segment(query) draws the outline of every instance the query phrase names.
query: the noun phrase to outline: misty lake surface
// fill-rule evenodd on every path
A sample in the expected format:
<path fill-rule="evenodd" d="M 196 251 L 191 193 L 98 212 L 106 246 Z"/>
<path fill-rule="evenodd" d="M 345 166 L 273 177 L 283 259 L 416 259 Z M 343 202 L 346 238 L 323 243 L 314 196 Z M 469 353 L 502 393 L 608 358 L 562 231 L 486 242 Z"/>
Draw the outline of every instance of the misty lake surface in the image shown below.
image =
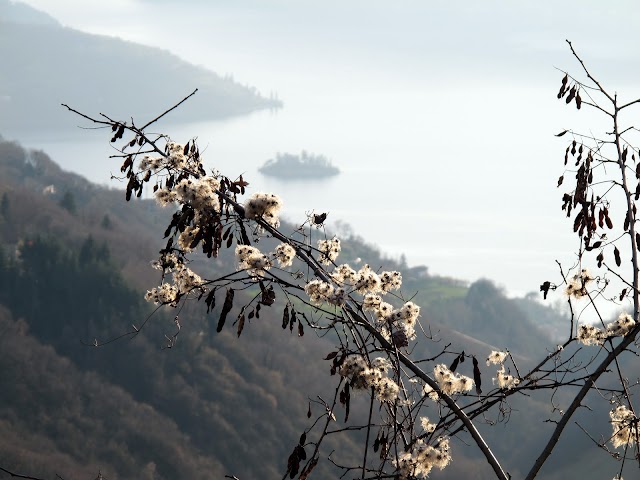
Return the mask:
<path fill-rule="evenodd" d="M 427 265 L 432 273 L 473 281 L 482 277 L 490 278 L 514 294 L 534 290 L 550 275 L 556 275 L 553 260 L 566 253 L 571 241 L 559 244 L 569 229 L 559 210 L 553 183 L 557 176 L 555 156 L 548 158 L 548 169 L 535 152 L 514 154 L 519 148 L 517 139 L 486 138 L 486 131 L 475 126 L 476 119 L 452 117 L 445 97 L 431 92 L 350 92 L 342 97 L 333 94 L 328 98 L 287 95 L 283 110 L 265 111 L 224 121 L 158 126 L 180 143 L 196 136 L 207 165 L 235 178 L 241 174 L 250 184 L 250 191 L 278 192 L 284 200 L 284 217 L 302 224 L 308 212 L 329 212 L 328 225 L 335 232 L 337 220 L 348 224 L 352 231 L 394 258 L 404 253 L 410 265 Z M 118 174 L 121 161 L 105 158 L 112 152 L 106 131 L 87 131 L 80 136 L 24 139 L 26 145 L 46 151 L 66 169 L 72 170 L 99 184 L 121 188 L 119 181 L 109 180 L 111 173 Z M 303 149 L 328 156 L 342 170 L 338 177 L 315 180 L 281 180 L 258 173 L 258 167 L 277 152 L 299 152 Z M 485 97 L 467 98 L 467 104 L 474 102 L 479 110 L 490 111 L 493 92 L 488 90 Z M 508 116 L 513 112 L 493 112 L 497 116 Z"/>
<path fill-rule="evenodd" d="M 555 259 L 571 265 L 576 244 L 570 234 L 571 226 L 560 210 L 561 193 L 556 188 L 556 180 L 563 172 L 564 143 L 552 136 L 567 123 L 565 109 L 555 101 L 557 75 L 550 65 L 542 79 L 528 84 L 510 84 L 487 78 L 474 80 L 439 78 L 441 66 L 433 66 L 420 50 L 403 52 L 404 57 L 381 48 L 378 54 L 346 53 L 332 44 L 305 45 L 304 51 L 283 34 L 273 40 L 241 35 L 223 24 L 225 19 L 197 31 L 198 40 L 166 26 L 175 24 L 181 13 L 158 6 L 153 25 L 138 24 L 134 14 L 120 23 L 122 36 L 160 46 L 222 74 L 228 71 L 266 93 L 275 90 L 285 107 L 277 111 L 264 111 L 222 121 L 174 125 L 162 122 L 156 127 L 180 143 L 196 136 L 207 166 L 233 178 L 242 175 L 250 184 L 250 190 L 278 193 L 284 200 L 284 217 L 302 224 L 308 212 L 329 212 L 327 226 L 333 231 L 344 232 L 335 222 L 346 222 L 353 232 L 395 259 L 404 253 L 409 265 L 427 265 L 431 273 L 472 281 L 482 277 L 491 279 L 514 295 L 535 291 L 544 280 L 560 281 Z M 68 135 L 12 135 L 27 146 L 46 150 L 56 162 L 98 183 L 120 188 L 117 182 L 109 181 L 110 172 L 119 173 L 119 161 L 105 158 L 111 153 L 107 131 L 77 130 L 76 125 L 88 126 L 70 115 Z M 336 177 L 314 181 L 283 181 L 257 173 L 258 167 L 278 152 L 299 153 L 302 149 L 327 156 L 343 172 Z M 159 112 L 179 99 L 168 99 Z M 185 96 L 194 87 L 185 84 Z"/>

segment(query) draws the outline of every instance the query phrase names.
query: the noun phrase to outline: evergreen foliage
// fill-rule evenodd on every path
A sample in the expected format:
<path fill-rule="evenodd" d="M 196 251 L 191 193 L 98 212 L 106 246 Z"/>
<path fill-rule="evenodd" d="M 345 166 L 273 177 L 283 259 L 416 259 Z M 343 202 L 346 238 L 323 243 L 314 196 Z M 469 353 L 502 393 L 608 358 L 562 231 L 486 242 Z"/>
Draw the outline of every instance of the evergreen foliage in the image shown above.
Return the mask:
<path fill-rule="evenodd" d="M 77 208 L 75 198 L 71 191 L 66 191 L 62 197 L 59 203 L 61 207 L 68 211 L 70 214 L 75 215 L 77 212 Z"/>
<path fill-rule="evenodd" d="M 9 221 L 10 219 L 10 202 L 9 197 L 7 192 L 3 192 L 2 197 L 0 201 L 0 214 L 5 221 Z"/>

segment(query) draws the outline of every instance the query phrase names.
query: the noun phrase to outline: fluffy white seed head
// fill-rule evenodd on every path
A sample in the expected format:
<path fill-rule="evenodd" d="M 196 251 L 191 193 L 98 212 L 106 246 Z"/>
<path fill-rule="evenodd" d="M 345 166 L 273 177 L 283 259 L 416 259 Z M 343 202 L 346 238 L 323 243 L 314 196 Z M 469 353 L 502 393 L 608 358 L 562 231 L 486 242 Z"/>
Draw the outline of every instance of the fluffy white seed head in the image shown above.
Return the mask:
<path fill-rule="evenodd" d="M 325 265 L 329 265 L 333 263 L 337 258 L 341 250 L 340 240 L 336 238 L 326 240 L 318 240 L 318 249 L 320 253 L 319 258 L 318 257 L 319 262 Z"/>
<path fill-rule="evenodd" d="M 492 364 L 502 364 L 505 360 L 509 353 L 508 351 L 492 351 L 487 358 L 486 364 L 488 366 Z"/>
<path fill-rule="evenodd" d="M 267 193 L 254 193 L 246 201 L 244 205 L 245 213 L 245 217 L 251 219 L 261 218 L 271 225 L 275 227 L 279 226 L 279 214 L 282 207 L 282 201 L 278 195 Z"/>
<path fill-rule="evenodd" d="M 449 395 L 470 391 L 474 384 L 473 380 L 470 378 L 455 372 L 451 372 L 447 366 L 443 364 L 439 364 L 434 369 L 434 376 L 442 392 Z"/>
<path fill-rule="evenodd" d="M 622 447 L 635 443 L 639 437 L 638 426 L 638 419 L 631 410 L 624 405 L 619 405 L 610 412 L 610 422 L 613 429 L 613 433 L 610 441 L 615 448 Z"/>
<path fill-rule="evenodd" d="M 498 370 L 494 381 L 496 381 L 500 389 L 511 389 L 516 387 L 520 382 L 518 378 L 511 375 L 506 372 L 504 365 Z"/>
<path fill-rule="evenodd" d="M 285 268 L 291 266 L 296 255 L 294 247 L 287 243 L 282 243 L 277 246 L 274 252 L 274 255 L 278 262 L 281 268 Z"/>

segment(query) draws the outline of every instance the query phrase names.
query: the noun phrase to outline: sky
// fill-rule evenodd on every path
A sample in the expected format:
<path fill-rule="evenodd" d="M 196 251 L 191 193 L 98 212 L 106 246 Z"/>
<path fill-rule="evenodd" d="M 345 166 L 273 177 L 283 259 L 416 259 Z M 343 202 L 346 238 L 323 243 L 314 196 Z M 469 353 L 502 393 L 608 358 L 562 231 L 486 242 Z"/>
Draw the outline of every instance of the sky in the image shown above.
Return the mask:
<path fill-rule="evenodd" d="M 589 0 L 555 2 L 495 0 L 479 2 L 469 0 L 452 2 L 407 0 L 326 1 L 290 0 L 262 1 L 155 1 L 115 0 L 111 1 L 29 0 L 25 2 L 54 16 L 64 24 L 94 33 L 119 36 L 169 49 L 197 63 L 204 63 L 222 73 L 232 73 L 242 80 L 270 88 L 267 70 L 277 67 L 292 69 L 294 65 L 273 64 L 273 51 L 288 59 L 300 60 L 310 51 L 321 65 L 329 59 L 336 65 L 349 68 L 349 74 L 365 76 L 372 72 L 404 79 L 408 82 L 440 81 L 477 82 L 480 77 L 505 82 L 503 74 L 526 73 L 534 80 L 544 74 L 539 65 L 554 66 L 558 60 L 568 60 L 564 38 L 570 38 L 581 50 L 588 53 L 592 65 L 617 65 L 616 80 L 628 80 L 638 73 L 638 62 L 633 61 L 637 46 L 633 32 L 640 22 L 640 6 L 631 0 L 606 2 Z M 198 15 L 202 9 L 215 15 Z"/>
<path fill-rule="evenodd" d="M 640 29 L 640 3 L 633 1 L 576 0 L 572 1 L 506 0 L 475 1 L 389 0 L 160 1 L 26 0 L 28 4 L 51 14 L 64 25 L 93 33 L 110 35 L 167 49 L 188 60 L 256 87 L 263 93 L 277 92 L 287 109 L 305 119 L 298 126 L 282 121 L 290 130 L 290 150 L 301 147 L 331 156 L 352 154 L 346 136 L 373 158 L 382 152 L 410 157 L 413 149 L 423 149 L 412 161 L 398 162 L 396 168 L 406 168 L 407 186 L 389 181 L 387 196 L 412 205 L 404 218 L 398 208 L 392 220 L 409 226 L 400 234 L 383 233 L 371 240 L 394 253 L 411 243 L 410 261 L 427 263 L 434 272 L 474 280 L 482 276 L 492 278 L 512 292 L 534 291 L 544 278 L 557 273 L 554 258 L 571 264 L 576 244 L 561 214 L 555 182 L 562 171 L 561 159 L 565 145 L 552 135 L 565 128 L 593 129 L 598 121 L 570 110 L 554 99 L 563 70 L 580 71 L 564 40 L 569 38 L 599 78 L 625 99 L 640 96 L 640 68 L 637 33 Z M 267 128 L 256 120 L 236 119 L 225 132 L 229 135 L 257 135 L 254 129 Z M 416 219 L 416 197 L 402 194 L 408 187 L 425 190 L 423 215 Z M 434 252 L 426 261 L 419 252 L 422 239 Z M 327 121 L 321 115 L 329 103 L 336 111 L 335 117 Z M 371 164 L 372 176 L 391 177 Z M 358 226 L 357 212 L 344 213 Z M 253 122 L 254 130 L 243 130 L 243 123 Z M 218 154 L 232 155 L 232 145 Z M 318 112 L 318 123 L 311 123 L 315 108 Z M 305 131 L 305 125 L 312 125 L 314 132 Z M 428 243 L 437 235 L 440 243 Z M 369 108 L 379 101 L 378 111 Z"/>

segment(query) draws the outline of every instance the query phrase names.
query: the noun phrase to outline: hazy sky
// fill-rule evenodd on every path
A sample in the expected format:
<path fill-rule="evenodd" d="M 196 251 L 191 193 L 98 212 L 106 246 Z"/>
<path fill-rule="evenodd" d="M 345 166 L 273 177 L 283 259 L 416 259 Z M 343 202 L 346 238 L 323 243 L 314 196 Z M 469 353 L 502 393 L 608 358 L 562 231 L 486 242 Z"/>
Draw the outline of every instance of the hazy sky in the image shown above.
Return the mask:
<path fill-rule="evenodd" d="M 410 0 L 324 1 L 172 1 L 94 0 L 27 0 L 28 4 L 52 14 L 64 24 L 96 33 L 114 35 L 167 48 L 197 63 L 204 63 L 222 73 L 232 73 L 244 81 L 269 90 L 277 85 L 258 85 L 269 68 L 295 68 L 295 65 L 273 65 L 270 52 L 308 64 L 305 54 L 310 51 L 322 63 L 328 60 L 356 75 L 374 72 L 416 82 L 458 81 L 469 85 L 487 78 L 497 82 L 522 81 L 521 73 L 534 82 L 541 76 L 553 74 L 549 67 L 567 62 L 565 38 L 571 39 L 588 57 L 593 66 L 611 67 L 611 77 L 619 81 L 638 78 L 638 62 L 634 60 L 638 45 L 636 34 L 640 16 L 640 4 L 632 0 L 622 1 L 578 0 L 557 2 L 533 0 L 441 1 Z M 203 6 L 215 15 L 198 15 Z M 207 38 L 207 44 L 198 44 L 200 38 Z"/>

